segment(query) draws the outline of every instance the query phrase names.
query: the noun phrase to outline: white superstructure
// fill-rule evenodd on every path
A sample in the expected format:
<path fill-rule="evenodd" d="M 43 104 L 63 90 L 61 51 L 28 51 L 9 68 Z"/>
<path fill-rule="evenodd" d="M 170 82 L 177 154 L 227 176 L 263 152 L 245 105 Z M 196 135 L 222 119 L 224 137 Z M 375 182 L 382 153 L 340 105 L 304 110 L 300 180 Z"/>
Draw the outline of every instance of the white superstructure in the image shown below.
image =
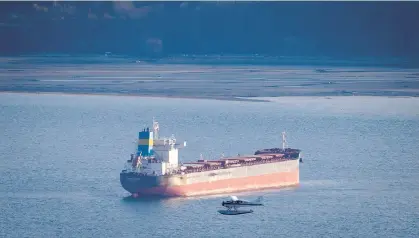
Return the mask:
<path fill-rule="evenodd" d="M 153 119 L 153 129 L 151 132 L 148 128 L 139 133 L 139 136 L 137 153 L 131 155 L 131 159 L 127 161 L 126 172 L 135 172 L 146 175 L 152 175 L 159 176 L 172 173 L 179 170 L 179 159 L 178 152 L 180 148 L 184 148 L 186 145 L 186 141 L 179 144 L 173 134 L 170 138 L 159 138 L 159 123 Z"/>

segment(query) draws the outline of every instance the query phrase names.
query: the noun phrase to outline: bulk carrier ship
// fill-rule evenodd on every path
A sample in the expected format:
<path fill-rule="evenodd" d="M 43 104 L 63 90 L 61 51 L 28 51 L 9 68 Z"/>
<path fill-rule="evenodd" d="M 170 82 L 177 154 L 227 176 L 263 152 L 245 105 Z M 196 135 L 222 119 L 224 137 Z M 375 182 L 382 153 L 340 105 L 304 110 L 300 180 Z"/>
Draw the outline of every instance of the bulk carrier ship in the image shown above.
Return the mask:
<path fill-rule="evenodd" d="M 131 155 L 120 175 L 121 186 L 134 197 L 148 195 L 184 197 L 246 191 L 299 185 L 299 164 L 301 160 L 299 149 L 286 148 L 286 140 L 284 131 L 282 135 L 282 148 L 275 148 L 258 150 L 252 155 L 222 158 L 215 160 L 204 160 L 201 154 L 201 159 L 194 162 L 179 163 L 178 151 L 186 146 L 186 142 L 178 143 L 175 137 L 165 138 L 159 138 L 159 123 L 153 120 L 153 127 L 144 129 L 138 134 L 138 144 L 136 153 Z"/>

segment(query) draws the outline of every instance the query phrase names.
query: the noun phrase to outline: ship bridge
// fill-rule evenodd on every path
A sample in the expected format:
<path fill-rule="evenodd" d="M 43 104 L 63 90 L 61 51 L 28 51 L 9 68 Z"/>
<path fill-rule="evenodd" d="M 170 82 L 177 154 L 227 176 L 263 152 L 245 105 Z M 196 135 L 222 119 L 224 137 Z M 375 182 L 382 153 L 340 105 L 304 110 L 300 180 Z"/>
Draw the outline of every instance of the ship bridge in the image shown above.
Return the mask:
<path fill-rule="evenodd" d="M 138 148 L 137 146 L 136 156 L 132 156 L 127 165 L 132 168 L 127 168 L 128 171 L 140 173 L 146 175 L 153 175 L 158 176 L 167 174 L 178 169 L 179 165 L 178 150 L 187 146 L 185 141 L 181 143 L 177 142 L 175 136 L 159 138 L 159 123 L 153 119 L 153 126 L 152 131 L 148 128 L 143 129 L 138 135 Z"/>

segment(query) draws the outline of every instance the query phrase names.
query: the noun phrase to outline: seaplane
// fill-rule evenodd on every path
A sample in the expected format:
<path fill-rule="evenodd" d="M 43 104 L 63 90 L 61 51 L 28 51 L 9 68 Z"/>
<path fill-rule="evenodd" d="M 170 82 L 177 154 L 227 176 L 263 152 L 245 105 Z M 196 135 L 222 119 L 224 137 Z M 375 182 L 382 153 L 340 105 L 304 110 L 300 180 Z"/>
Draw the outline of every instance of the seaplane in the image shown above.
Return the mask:
<path fill-rule="evenodd" d="M 237 210 L 237 208 L 244 207 L 259 206 L 263 206 L 262 201 L 263 197 L 261 196 L 256 199 L 257 200 L 251 201 L 243 200 L 239 199 L 235 196 L 230 196 L 230 200 L 222 202 L 222 206 L 226 207 L 228 209 L 226 210 L 221 210 L 217 211 L 221 214 L 226 215 L 237 215 L 251 213 L 254 211 L 252 210 Z"/>

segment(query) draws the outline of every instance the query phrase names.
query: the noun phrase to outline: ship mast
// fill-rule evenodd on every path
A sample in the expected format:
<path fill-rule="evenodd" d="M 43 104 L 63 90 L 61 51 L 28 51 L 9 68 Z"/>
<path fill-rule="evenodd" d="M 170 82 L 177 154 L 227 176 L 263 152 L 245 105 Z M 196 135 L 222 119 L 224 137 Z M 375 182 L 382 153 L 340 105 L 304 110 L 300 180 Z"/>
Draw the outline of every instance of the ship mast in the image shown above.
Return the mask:
<path fill-rule="evenodd" d="M 287 143 L 286 140 L 286 132 L 284 132 L 286 131 L 282 132 L 282 148 L 284 151 L 287 145 L 285 144 Z"/>
<path fill-rule="evenodd" d="M 159 124 L 156 120 L 155 122 L 155 118 L 153 116 L 153 128 L 154 140 L 158 140 L 159 138 L 159 133 L 158 135 L 159 131 Z"/>

